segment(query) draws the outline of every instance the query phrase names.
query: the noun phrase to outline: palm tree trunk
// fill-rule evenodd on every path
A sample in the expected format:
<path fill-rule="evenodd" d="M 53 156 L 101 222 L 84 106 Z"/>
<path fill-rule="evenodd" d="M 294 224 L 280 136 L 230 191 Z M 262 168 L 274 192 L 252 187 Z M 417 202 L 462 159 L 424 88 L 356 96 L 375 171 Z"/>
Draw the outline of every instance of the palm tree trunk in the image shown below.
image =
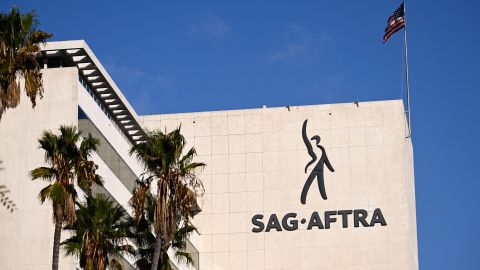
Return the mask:
<path fill-rule="evenodd" d="M 155 243 L 155 247 L 152 262 L 151 270 L 157 270 L 159 265 L 161 250 L 161 245 L 162 243 L 160 235 L 157 234 L 156 240 Z"/>
<path fill-rule="evenodd" d="M 59 258 L 60 240 L 61 236 L 62 222 L 60 219 L 56 219 L 55 226 L 54 238 L 53 253 L 52 266 L 52 270 L 58 270 L 59 268 Z"/>

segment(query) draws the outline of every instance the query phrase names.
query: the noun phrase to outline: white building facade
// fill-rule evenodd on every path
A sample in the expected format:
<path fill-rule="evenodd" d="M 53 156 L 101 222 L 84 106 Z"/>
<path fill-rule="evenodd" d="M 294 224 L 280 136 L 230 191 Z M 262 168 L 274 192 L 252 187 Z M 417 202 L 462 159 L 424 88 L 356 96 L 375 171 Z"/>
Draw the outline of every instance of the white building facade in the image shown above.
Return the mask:
<path fill-rule="evenodd" d="M 31 181 L 28 172 L 43 163 L 43 154 L 36 141 L 44 129 L 57 130 L 61 124 L 75 125 L 86 134 L 90 133 L 101 140 L 101 148 L 93 157 L 105 182 L 103 192 L 107 193 L 128 210 L 128 203 L 135 180 L 144 170 L 128 152 L 132 145 L 143 139 L 143 129 L 172 129 L 180 125 L 189 145 L 196 147 L 199 161 L 205 162 L 208 166 L 198 173 L 206 190 L 199 200 L 202 211 L 192 220 L 200 232 L 192 236 L 188 245 L 195 258 L 195 264 L 191 269 L 211 270 L 218 269 L 418 269 L 412 142 L 406 135 L 406 124 L 402 100 L 225 111 L 138 116 L 85 42 L 81 41 L 50 42 L 42 51 L 45 93 L 34 110 L 24 96 L 19 108 L 7 111 L 0 122 L 0 159 L 4 168 L 0 173 L 0 184 L 7 185 L 17 206 L 15 213 L 0 210 L 0 242 L 0 269 L 50 269 L 54 227 L 49 204 L 41 205 L 36 196 L 45 183 Z M 76 265 L 74 258 L 61 258 L 61 269 L 74 269 Z M 189 268 L 174 261 L 173 266 L 181 270 Z M 124 262 L 126 270 L 133 260 L 127 258 Z"/>

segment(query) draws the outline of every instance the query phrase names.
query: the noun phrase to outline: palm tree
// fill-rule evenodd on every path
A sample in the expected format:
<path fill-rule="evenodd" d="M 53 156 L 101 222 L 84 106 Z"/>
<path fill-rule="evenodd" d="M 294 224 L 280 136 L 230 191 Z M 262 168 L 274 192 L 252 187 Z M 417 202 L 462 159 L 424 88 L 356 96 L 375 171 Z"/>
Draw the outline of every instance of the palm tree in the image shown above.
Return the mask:
<path fill-rule="evenodd" d="M 151 269 L 157 270 L 162 249 L 170 245 L 179 227 L 183 224 L 188 224 L 189 219 L 193 215 L 193 211 L 197 206 L 197 192 L 203 188 L 200 180 L 194 175 L 194 169 L 205 166 L 205 164 L 193 162 L 196 151 L 193 147 L 182 156 L 186 144 L 186 140 L 180 132 L 180 127 L 165 135 L 162 131 L 147 132 L 145 140 L 132 147 L 130 154 L 135 155 L 139 161 L 143 163 L 146 170 L 146 175 L 143 188 L 149 188 L 151 182 L 155 180 L 157 183 L 156 203 L 153 220 L 153 230 L 156 236 Z M 146 206 L 146 201 L 145 197 L 146 191 L 135 192 L 132 202 L 135 218 L 142 216 Z"/>
<path fill-rule="evenodd" d="M 151 269 L 153 252 L 155 247 L 155 236 L 151 230 L 154 217 L 156 201 L 154 197 L 151 193 L 147 193 L 145 198 L 146 200 L 146 206 L 144 214 L 136 223 L 134 218 L 132 226 L 131 224 L 132 232 L 130 239 L 136 246 L 137 259 L 135 263 L 135 267 L 140 270 L 146 270 Z M 186 264 L 193 264 L 193 260 L 190 254 L 185 251 L 187 238 L 196 228 L 190 224 L 185 224 L 176 232 L 171 244 L 164 247 L 163 246 L 157 268 L 159 270 L 173 270 L 170 263 L 170 259 L 168 254 L 168 250 L 170 246 L 175 250 L 175 259 Z M 143 183 L 139 181 L 134 191 L 134 194 L 140 190 L 146 190 L 142 188 Z"/>
<path fill-rule="evenodd" d="M 39 65 L 36 59 L 37 54 L 40 50 L 39 44 L 45 43 L 52 35 L 38 29 L 38 22 L 34 11 L 22 15 L 17 8 L 12 8 L 9 14 L 0 14 L 0 120 L 6 109 L 16 107 L 20 101 L 20 85 L 17 79 L 17 74 L 20 73 L 25 80 L 25 92 L 30 99 L 33 107 L 36 105 L 36 95 L 42 96 L 43 91 L 42 76 Z"/>
<path fill-rule="evenodd" d="M 53 220 L 55 224 L 54 243 L 53 250 L 52 269 L 57 270 L 59 262 L 59 250 L 62 224 L 73 224 L 76 219 L 75 204 L 76 192 L 73 184 L 76 178 L 78 185 L 89 193 L 92 183 L 102 184 L 102 180 L 96 173 L 97 166 L 92 162 L 88 160 L 92 152 L 95 151 L 99 143 L 98 139 L 93 138 L 90 134 L 81 140 L 81 134 L 75 127 L 61 126 L 59 135 L 55 135 L 50 131 L 44 131 L 42 136 L 38 141 L 41 149 L 45 151 L 44 158 L 49 167 L 39 167 L 31 171 L 32 180 L 41 179 L 48 181 L 50 184 L 41 190 L 39 194 L 39 198 L 42 204 L 48 199 L 52 202 L 53 212 Z M 80 147 L 77 146 L 80 141 Z"/>
<path fill-rule="evenodd" d="M 73 226 L 67 228 L 75 230 L 75 235 L 61 243 L 67 255 L 76 255 L 80 260 L 80 266 L 86 270 L 105 270 L 109 262 L 109 258 L 115 255 L 119 256 L 127 254 L 135 255 L 133 247 L 124 243 L 129 233 L 129 222 L 127 212 L 120 206 L 102 194 L 99 194 L 94 197 L 88 196 L 85 203 L 78 204 L 77 219 Z"/>

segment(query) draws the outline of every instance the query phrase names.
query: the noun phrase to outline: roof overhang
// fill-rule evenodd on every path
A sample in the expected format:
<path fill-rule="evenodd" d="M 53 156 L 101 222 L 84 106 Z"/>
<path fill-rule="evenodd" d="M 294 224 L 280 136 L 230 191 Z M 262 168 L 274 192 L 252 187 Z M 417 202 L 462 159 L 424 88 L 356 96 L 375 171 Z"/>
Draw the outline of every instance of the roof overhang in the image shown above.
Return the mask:
<path fill-rule="evenodd" d="M 138 116 L 113 80 L 98 59 L 84 40 L 75 40 L 71 41 L 65 41 L 49 42 L 41 47 L 41 54 L 39 58 L 40 65 L 44 64 L 48 67 L 50 62 L 54 62 L 61 63 L 57 67 L 77 66 L 80 78 L 92 91 L 111 117 L 111 118 L 133 144 L 135 144 L 144 139 L 144 132 L 138 121 Z"/>

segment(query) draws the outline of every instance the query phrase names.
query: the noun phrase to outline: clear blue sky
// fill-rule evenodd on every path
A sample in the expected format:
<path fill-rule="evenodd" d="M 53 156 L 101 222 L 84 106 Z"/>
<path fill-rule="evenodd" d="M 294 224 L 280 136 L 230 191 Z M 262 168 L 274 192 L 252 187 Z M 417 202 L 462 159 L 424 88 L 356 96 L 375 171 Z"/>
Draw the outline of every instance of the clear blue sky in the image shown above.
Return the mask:
<path fill-rule="evenodd" d="M 387 18 L 400 4 L 400 0 L 366 1 L 245 1 L 176 1 L 172 3 L 147 4 L 142 1 L 2 1 L 0 8 L 5 13 L 13 4 L 25 11 L 36 9 L 44 29 L 55 34 L 54 40 L 85 39 L 140 115 L 146 114 L 278 106 L 393 99 L 402 98 L 404 86 L 403 39 L 399 33 L 386 44 L 382 45 L 382 37 Z M 413 1 L 407 3 L 412 100 L 412 115 L 415 164 L 420 269 L 480 269 L 480 216 L 476 213 L 480 205 L 479 141 L 480 121 L 480 33 L 478 25 L 480 2 L 461 0 Z"/>

